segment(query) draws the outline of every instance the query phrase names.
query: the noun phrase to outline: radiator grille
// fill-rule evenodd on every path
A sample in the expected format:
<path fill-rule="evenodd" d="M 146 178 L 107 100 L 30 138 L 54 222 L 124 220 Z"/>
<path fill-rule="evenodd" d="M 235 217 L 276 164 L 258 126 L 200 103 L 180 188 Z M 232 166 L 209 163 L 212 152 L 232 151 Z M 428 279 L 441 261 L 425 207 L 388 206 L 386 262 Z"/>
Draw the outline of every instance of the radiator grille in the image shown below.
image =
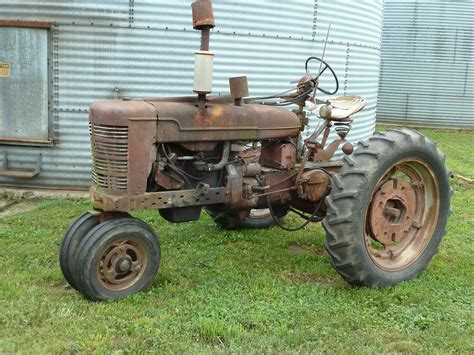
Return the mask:
<path fill-rule="evenodd" d="M 92 178 L 94 183 L 98 186 L 105 188 L 124 190 L 128 188 L 128 126 L 115 126 L 91 123 L 90 128 L 93 159 Z"/>

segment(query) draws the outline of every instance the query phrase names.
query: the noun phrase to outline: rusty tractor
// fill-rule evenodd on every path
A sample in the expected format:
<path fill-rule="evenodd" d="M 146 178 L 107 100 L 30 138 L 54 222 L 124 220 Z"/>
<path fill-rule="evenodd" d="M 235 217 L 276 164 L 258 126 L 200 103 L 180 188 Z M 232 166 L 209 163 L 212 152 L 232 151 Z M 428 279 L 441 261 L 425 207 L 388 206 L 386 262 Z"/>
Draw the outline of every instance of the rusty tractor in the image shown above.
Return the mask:
<path fill-rule="evenodd" d="M 139 99 L 106 100 L 93 103 L 90 108 L 90 127 L 93 167 L 90 194 L 93 209 L 80 216 L 66 231 L 60 250 L 60 265 L 65 278 L 70 285 L 92 300 L 105 300 L 121 298 L 147 288 L 152 282 L 160 264 L 160 245 L 154 230 L 144 222 L 132 217 L 128 212 L 142 210 L 157 210 L 164 219 L 176 223 L 197 220 L 203 207 L 219 227 L 231 229 L 277 226 L 289 231 L 298 230 L 313 222 L 321 222 L 327 234 L 325 245 L 332 265 L 343 278 L 352 285 L 371 287 L 389 286 L 415 277 L 425 268 L 438 249 L 448 218 L 451 192 L 448 173 L 443 156 L 433 141 L 414 130 L 398 128 L 380 132 L 354 146 L 346 140 L 355 114 L 365 107 L 366 99 L 354 96 L 318 100 L 316 91 L 329 95 L 335 94 L 339 86 L 336 74 L 324 58 L 310 57 L 306 62 L 306 73 L 289 91 L 265 97 L 250 97 L 246 77 L 230 78 L 230 96 L 211 96 L 213 55 L 209 50 L 210 29 L 215 26 L 211 1 L 196 1 L 192 6 L 194 28 L 201 31 L 201 47 L 195 54 L 194 96 Z M 307 125 L 309 110 L 314 110 L 322 121 L 305 141 L 301 133 Z M 302 217 L 302 225 L 289 227 L 281 220 L 290 211 Z M 319 80 L 323 72 L 334 79 L 334 90 L 320 88 Z M 342 159 L 334 159 L 338 149 L 342 150 Z M 337 138 L 329 142 L 331 129 Z M 309 67 L 320 68 L 313 74 Z"/>

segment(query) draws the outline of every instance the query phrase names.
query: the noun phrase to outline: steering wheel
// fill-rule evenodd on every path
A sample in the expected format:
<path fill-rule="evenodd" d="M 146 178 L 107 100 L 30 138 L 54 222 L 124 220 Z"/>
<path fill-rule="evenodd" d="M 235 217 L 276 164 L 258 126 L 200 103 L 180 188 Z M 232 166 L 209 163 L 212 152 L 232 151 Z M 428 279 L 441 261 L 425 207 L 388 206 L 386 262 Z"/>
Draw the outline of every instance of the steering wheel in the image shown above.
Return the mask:
<path fill-rule="evenodd" d="M 332 92 L 329 91 L 322 88 L 318 86 L 318 90 L 327 95 L 333 95 L 338 91 L 339 87 L 339 82 L 336 74 L 332 68 L 328 63 L 321 59 L 317 57 L 310 57 L 305 61 L 305 66 L 306 74 L 311 77 L 315 84 L 326 70 L 327 69 L 329 69 L 336 83 L 336 87 L 334 91 Z M 321 70 L 321 71 L 315 78 L 311 75 L 308 67 L 309 63 L 314 60 L 315 60 L 321 63 L 322 63 Z M 319 70 L 319 65 L 318 68 Z"/>

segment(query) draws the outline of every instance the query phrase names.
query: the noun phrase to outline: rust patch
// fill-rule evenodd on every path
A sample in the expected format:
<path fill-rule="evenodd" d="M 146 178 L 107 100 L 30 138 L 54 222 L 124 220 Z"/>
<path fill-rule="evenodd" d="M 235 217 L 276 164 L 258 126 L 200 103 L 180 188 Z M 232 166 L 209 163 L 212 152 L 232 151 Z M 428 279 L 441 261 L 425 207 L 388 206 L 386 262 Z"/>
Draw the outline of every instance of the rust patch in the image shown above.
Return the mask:
<path fill-rule="evenodd" d="M 272 167 L 279 169 L 287 170 L 291 170 L 295 166 L 297 158 L 296 146 L 293 144 L 282 144 L 279 142 L 269 142 L 264 145 L 261 149 L 260 164 Z"/>
<path fill-rule="evenodd" d="M 382 185 L 378 191 L 374 194 L 370 209 L 370 228 L 375 238 L 381 243 L 388 246 L 392 241 L 400 242 L 405 235 L 409 233 L 412 225 L 416 219 L 417 196 L 415 190 L 409 182 L 396 179 L 390 179 Z"/>
<path fill-rule="evenodd" d="M 215 26 L 215 22 L 214 17 L 212 3 L 211 1 L 196 1 L 191 4 L 192 9 L 193 27 L 194 29 L 198 29 L 202 30 L 206 27 L 211 28 Z"/>
<path fill-rule="evenodd" d="M 303 173 L 299 182 L 301 184 L 298 188 L 297 192 L 299 197 L 305 200 L 313 202 L 317 202 L 324 198 L 330 184 L 330 179 L 327 173 L 321 170 L 311 170 Z"/>
<path fill-rule="evenodd" d="M 54 23 L 50 22 L 26 21 L 21 20 L 0 20 L 0 27 L 13 27 L 34 28 L 43 28 L 50 29 Z"/>
<path fill-rule="evenodd" d="M 197 111 L 194 117 L 195 120 L 204 124 L 210 126 L 214 125 L 216 121 L 220 120 L 224 111 L 223 107 L 218 105 L 216 105 L 211 112 L 211 114 L 208 114 L 207 110 L 197 110 Z"/>

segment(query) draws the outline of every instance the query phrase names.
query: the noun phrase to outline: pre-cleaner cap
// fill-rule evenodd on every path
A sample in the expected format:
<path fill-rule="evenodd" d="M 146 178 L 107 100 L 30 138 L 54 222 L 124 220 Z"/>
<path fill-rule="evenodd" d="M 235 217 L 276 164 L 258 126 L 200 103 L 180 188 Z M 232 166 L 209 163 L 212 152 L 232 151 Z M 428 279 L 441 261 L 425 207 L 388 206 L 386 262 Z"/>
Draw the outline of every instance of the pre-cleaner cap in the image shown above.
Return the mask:
<path fill-rule="evenodd" d="M 212 28 L 215 26 L 213 10 L 211 1 L 207 0 L 201 0 L 195 2 L 191 4 L 192 10 L 193 24 L 193 28 L 196 29 L 201 30 L 205 27 Z"/>

